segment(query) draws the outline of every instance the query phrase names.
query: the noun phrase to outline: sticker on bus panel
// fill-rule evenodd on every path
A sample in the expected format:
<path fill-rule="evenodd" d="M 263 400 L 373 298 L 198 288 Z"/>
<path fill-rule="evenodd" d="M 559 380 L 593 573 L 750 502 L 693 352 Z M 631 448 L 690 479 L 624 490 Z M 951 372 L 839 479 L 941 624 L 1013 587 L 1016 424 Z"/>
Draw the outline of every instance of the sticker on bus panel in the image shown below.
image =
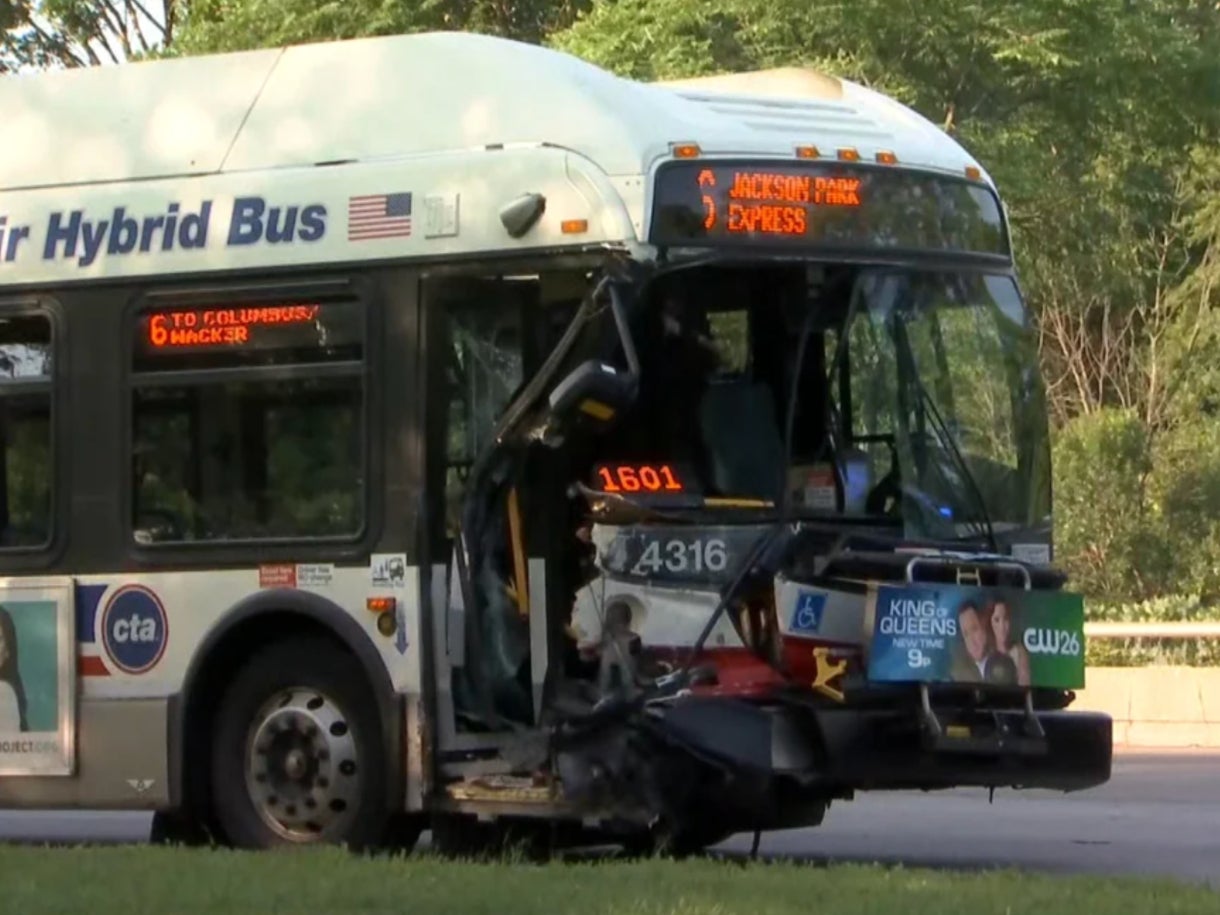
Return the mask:
<path fill-rule="evenodd" d="M 378 588 L 400 588 L 405 586 L 406 576 L 406 553 L 397 553 L 395 554 L 373 554 L 370 560 L 370 577 L 372 586 Z"/>
<path fill-rule="evenodd" d="M 790 623 L 790 631 L 794 634 L 807 635 L 816 634 L 820 630 L 822 617 L 826 602 L 826 594 L 801 589 L 798 593 Z"/>
<path fill-rule="evenodd" d="M 153 669 L 163 657 L 168 642 L 168 619 L 164 606 L 156 594 L 142 585 L 128 585 L 118 589 L 109 599 L 102 611 L 101 628 L 103 647 L 109 659 L 118 670 L 131 675 L 143 674 Z"/>
<path fill-rule="evenodd" d="M 922 585 L 879 587 L 867 676 L 874 681 L 968 683 L 1077 689 L 1084 685 L 1084 623 L 1083 600 L 1079 594 L 1012 589 Z"/>
<path fill-rule="evenodd" d="M 327 588 L 332 584 L 334 575 L 334 565 L 329 563 L 315 563 L 311 564 L 297 564 L 295 571 L 296 587 L 301 588 Z"/>
<path fill-rule="evenodd" d="M 290 563 L 279 563 L 277 564 L 266 564 L 259 566 L 259 588 L 295 588 L 297 584 L 297 567 Z"/>

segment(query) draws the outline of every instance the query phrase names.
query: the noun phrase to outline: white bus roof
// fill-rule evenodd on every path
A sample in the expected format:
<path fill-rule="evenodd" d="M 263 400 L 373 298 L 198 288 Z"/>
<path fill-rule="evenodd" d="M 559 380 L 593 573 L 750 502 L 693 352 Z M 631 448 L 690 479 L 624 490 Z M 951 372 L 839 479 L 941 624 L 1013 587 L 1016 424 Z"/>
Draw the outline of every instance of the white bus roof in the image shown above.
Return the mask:
<path fill-rule="evenodd" d="M 652 167 L 674 155 L 673 144 L 698 144 L 704 157 L 741 156 L 795 161 L 798 147 L 816 145 L 823 156 L 853 146 L 865 162 L 884 149 L 902 165 L 962 175 L 974 162 L 958 144 L 917 114 L 877 93 L 821 74 L 791 68 L 653 85 L 622 79 L 569 55 L 519 42 L 466 33 L 426 33 L 0 77 L 0 108 L 8 141 L 0 155 L 0 289 L 91 280 L 418 258 L 432 259 L 538 250 L 586 250 L 635 244 L 648 237 Z M 501 213 L 516 202 L 541 199 L 545 208 L 520 232 L 510 232 Z"/>
<path fill-rule="evenodd" d="M 548 144 L 578 153 L 610 177 L 648 174 L 652 162 L 675 142 L 697 142 L 706 154 L 792 155 L 795 146 L 856 147 L 866 160 L 879 150 L 892 151 L 903 165 L 946 170 L 959 175 L 975 161 L 947 135 L 903 105 L 852 83 L 805 70 L 789 69 L 653 84 L 625 80 L 569 55 L 532 45 L 470 33 L 422 33 L 5 77 L 0 79 L 0 106 L 10 140 L 0 158 L 0 191 L 384 160 L 489 147 Z"/>

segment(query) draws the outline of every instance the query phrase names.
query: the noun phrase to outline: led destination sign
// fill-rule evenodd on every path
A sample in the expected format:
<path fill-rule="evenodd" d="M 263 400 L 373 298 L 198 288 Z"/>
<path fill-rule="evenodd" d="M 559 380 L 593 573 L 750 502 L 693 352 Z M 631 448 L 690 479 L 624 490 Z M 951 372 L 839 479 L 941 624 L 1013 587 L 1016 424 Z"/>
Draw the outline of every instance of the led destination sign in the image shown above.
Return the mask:
<path fill-rule="evenodd" d="M 720 220 L 724 219 L 724 228 L 729 234 L 756 233 L 804 236 L 808 229 L 810 207 L 861 207 L 861 179 L 852 177 L 798 176 L 756 171 L 734 171 L 732 175 L 732 184 L 728 190 L 724 213 L 718 212 L 717 197 L 714 193 L 702 193 L 705 228 L 714 233 Z M 714 192 L 716 184 L 716 173 L 708 167 L 700 171 L 698 182 L 701 188 Z"/>
<path fill-rule="evenodd" d="M 322 308 L 316 304 L 294 305 L 214 308 L 154 313 L 148 316 L 145 322 L 146 343 L 153 349 L 174 348 L 188 348 L 250 344 L 261 329 L 313 322 Z"/>
<path fill-rule="evenodd" d="M 994 194 L 986 187 L 953 177 L 888 167 L 878 168 L 827 162 L 804 162 L 787 164 L 682 162 L 668 163 L 657 174 L 650 242 L 667 245 L 773 245 L 870 249 L 885 248 L 961 251 L 1003 255 L 1008 253 L 1000 207 Z"/>
<path fill-rule="evenodd" d="M 134 328 L 138 370 L 183 370 L 314 361 L 340 361 L 360 358 L 364 333 L 363 309 L 358 301 L 315 301 L 291 299 L 173 306 L 152 308 L 140 315 Z"/>

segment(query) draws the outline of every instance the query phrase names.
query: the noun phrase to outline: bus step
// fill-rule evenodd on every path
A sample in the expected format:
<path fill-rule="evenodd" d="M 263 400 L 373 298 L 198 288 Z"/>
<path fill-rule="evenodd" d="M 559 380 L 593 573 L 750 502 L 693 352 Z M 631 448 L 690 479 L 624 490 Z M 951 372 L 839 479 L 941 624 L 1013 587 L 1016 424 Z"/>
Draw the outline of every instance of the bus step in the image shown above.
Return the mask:
<path fill-rule="evenodd" d="M 445 789 L 447 795 L 454 800 L 471 801 L 477 800 L 522 803 L 551 804 L 560 799 L 554 783 L 539 784 L 533 779 L 526 777 L 502 776 L 483 776 L 449 784 Z"/>

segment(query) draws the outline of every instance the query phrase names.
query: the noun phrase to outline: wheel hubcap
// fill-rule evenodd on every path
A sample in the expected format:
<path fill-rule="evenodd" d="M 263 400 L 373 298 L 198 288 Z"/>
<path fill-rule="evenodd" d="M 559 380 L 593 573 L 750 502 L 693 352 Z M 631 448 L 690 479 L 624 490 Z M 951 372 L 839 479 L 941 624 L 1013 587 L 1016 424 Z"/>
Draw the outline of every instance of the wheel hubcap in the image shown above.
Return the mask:
<path fill-rule="evenodd" d="M 292 841 L 312 841 L 339 830 L 355 811 L 361 785 L 361 773 L 355 741 L 343 710 L 329 698 L 315 690 L 299 689 L 283 691 L 262 707 L 254 720 L 246 750 L 246 783 L 258 815 L 279 835 Z"/>

